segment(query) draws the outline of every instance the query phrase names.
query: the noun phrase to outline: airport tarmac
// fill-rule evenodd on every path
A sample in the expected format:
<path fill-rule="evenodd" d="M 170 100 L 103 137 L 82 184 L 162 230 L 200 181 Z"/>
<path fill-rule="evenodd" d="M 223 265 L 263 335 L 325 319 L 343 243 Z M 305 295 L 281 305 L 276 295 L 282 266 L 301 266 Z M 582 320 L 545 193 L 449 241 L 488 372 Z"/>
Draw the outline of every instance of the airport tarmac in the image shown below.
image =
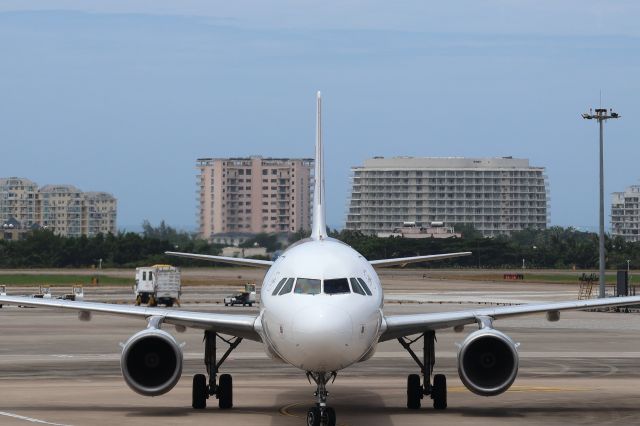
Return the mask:
<path fill-rule="evenodd" d="M 269 359 L 257 343 L 244 341 L 224 365 L 222 370 L 234 376 L 234 409 L 220 412 L 215 400 L 209 400 L 211 407 L 201 412 L 190 409 L 191 375 L 204 372 L 202 334 L 196 330 L 177 333 L 170 327 L 165 328 L 185 344 L 185 365 L 182 379 L 169 394 L 154 398 L 142 397 L 131 391 L 120 377 L 118 344 L 145 326 L 144 321 L 96 314 L 90 323 L 78 321 L 76 314 L 48 309 L 30 309 L 4 306 L 0 311 L 0 425 L 48 424 L 53 425 L 203 425 L 207 424 L 262 425 L 302 425 L 307 408 L 313 404 L 315 387 L 308 384 L 302 372 Z M 382 343 L 373 359 L 340 372 L 335 383 L 329 387 L 331 405 L 337 410 L 339 425 L 416 425 L 467 424 L 480 425 L 525 424 L 638 424 L 640 420 L 640 315 L 603 312 L 566 312 L 559 322 L 549 323 L 543 315 L 496 321 L 495 326 L 520 343 L 521 363 L 518 379 L 510 390 L 501 396 L 488 398 L 476 396 L 462 386 L 456 371 L 456 344 L 476 327 L 467 327 L 462 334 L 447 330 L 438 333 L 436 372 L 446 374 L 449 382 L 449 409 L 436 413 L 425 398 L 422 410 L 412 411 L 405 408 L 406 376 L 420 370 L 396 341 Z M 416 276 L 399 274 L 384 277 L 387 296 L 386 312 L 392 314 L 469 309 L 492 303 L 520 303 L 530 301 L 576 299 L 577 287 L 565 285 L 451 281 L 443 283 Z M 237 313 L 256 312 L 256 308 L 224 308 L 218 299 L 230 289 L 199 286 L 185 289 L 184 309 Z M 127 301 L 129 288 L 86 288 L 86 300 Z"/>

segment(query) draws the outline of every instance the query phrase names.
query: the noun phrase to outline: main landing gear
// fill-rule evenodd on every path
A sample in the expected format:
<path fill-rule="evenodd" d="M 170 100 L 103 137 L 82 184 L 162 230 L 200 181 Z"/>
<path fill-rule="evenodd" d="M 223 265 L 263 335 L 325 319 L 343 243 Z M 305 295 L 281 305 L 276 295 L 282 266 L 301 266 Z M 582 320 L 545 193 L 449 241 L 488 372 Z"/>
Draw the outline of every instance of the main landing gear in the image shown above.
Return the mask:
<path fill-rule="evenodd" d="M 218 382 L 217 375 L 220 367 L 230 354 L 241 342 L 242 338 L 238 337 L 228 340 L 214 332 L 206 330 L 204 334 L 205 350 L 204 360 L 209 378 L 207 384 L 207 377 L 203 374 L 197 374 L 193 376 L 192 399 L 192 407 L 195 409 L 202 409 L 206 408 L 207 399 L 211 396 L 215 396 L 218 400 L 220 409 L 230 409 L 233 405 L 233 400 L 232 377 L 228 374 L 221 374 Z M 217 337 L 230 346 L 218 362 L 217 361 Z"/>
<path fill-rule="evenodd" d="M 408 376 L 407 385 L 407 407 L 410 409 L 419 409 L 421 406 L 421 399 L 425 396 L 430 396 L 433 401 L 433 408 L 439 410 L 447 409 L 447 394 L 446 377 L 441 374 L 433 375 L 433 383 L 431 383 L 431 379 L 435 362 L 435 331 L 428 331 L 419 337 L 413 340 L 402 337 L 398 339 L 400 343 L 408 352 L 421 369 L 424 384 L 421 384 L 421 380 L 419 374 L 412 374 Z M 411 345 L 421 339 L 423 339 L 423 362 L 419 359 L 411 348 Z"/>
<path fill-rule="evenodd" d="M 336 373 L 317 373 L 307 372 L 307 377 L 309 381 L 313 380 L 317 384 L 317 389 L 314 395 L 316 396 L 317 400 L 316 406 L 308 410 L 307 415 L 307 426 L 336 426 L 336 415 L 334 409 L 326 405 L 327 399 L 329 394 L 326 389 L 326 385 L 331 379 L 335 380 Z"/>

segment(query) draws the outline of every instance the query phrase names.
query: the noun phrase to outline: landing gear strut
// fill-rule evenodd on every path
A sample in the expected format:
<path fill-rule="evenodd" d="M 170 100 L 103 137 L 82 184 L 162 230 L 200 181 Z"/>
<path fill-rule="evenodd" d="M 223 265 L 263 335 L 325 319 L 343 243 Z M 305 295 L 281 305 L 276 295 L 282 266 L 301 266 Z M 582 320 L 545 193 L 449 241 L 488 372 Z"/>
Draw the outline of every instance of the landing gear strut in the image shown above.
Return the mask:
<path fill-rule="evenodd" d="M 309 381 L 313 380 L 317 384 L 317 389 L 314 395 L 317 399 L 316 406 L 311 408 L 307 413 L 307 426 L 336 426 L 336 415 L 334 409 L 326 405 L 327 399 L 329 394 L 326 389 L 326 385 L 331 379 L 335 380 L 336 373 L 317 373 L 307 372 L 307 377 Z"/>
<path fill-rule="evenodd" d="M 192 407 L 195 409 L 202 409 L 206 408 L 206 402 L 209 397 L 214 395 L 218 400 L 220 409 L 230 409 L 233 405 L 233 394 L 232 377 L 228 374 L 221 374 L 218 382 L 217 377 L 219 369 L 229 355 L 241 342 L 242 338 L 238 337 L 231 339 L 226 339 L 214 332 L 210 331 L 204 331 L 205 352 L 204 359 L 209 379 L 207 384 L 207 377 L 203 374 L 197 374 L 193 376 L 192 399 Z M 230 346 L 218 362 L 217 361 L 217 337 Z"/>
<path fill-rule="evenodd" d="M 421 406 L 421 399 L 425 396 L 430 396 L 433 401 L 433 409 L 442 410 L 447 408 L 447 396 L 446 377 L 441 374 L 433 375 L 433 385 L 431 379 L 435 362 L 435 331 L 427 331 L 414 340 L 410 340 L 404 337 L 397 338 L 399 342 L 411 356 L 421 369 L 423 380 L 423 384 L 421 384 L 420 376 L 416 374 L 409 375 L 407 382 L 407 407 L 410 409 L 419 409 Z M 421 361 L 412 349 L 411 345 L 421 339 L 423 339 L 423 361 Z"/>

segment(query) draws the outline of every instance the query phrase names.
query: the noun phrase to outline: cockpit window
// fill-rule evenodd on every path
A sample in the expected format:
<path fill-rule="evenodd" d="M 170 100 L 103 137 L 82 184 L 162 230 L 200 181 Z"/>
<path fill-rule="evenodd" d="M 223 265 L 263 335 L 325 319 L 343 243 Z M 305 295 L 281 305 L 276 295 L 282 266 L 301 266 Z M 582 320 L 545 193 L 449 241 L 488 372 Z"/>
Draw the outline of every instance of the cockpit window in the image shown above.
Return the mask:
<path fill-rule="evenodd" d="M 272 294 L 273 296 L 277 295 L 287 280 L 287 278 L 282 278 L 282 279 L 278 284 L 274 290 Z"/>
<path fill-rule="evenodd" d="M 345 278 L 341 278 L 337 279 L 328 279 L 324 280 L 324 294 L 335 294 L 350 293 L 350 290 L 348 280 Z"/>
<path fill-rule="evenodd" d="M 282 288 L 278 294 L 278 295 L 282 295 L 290 293 L 293 287 L 294 282 L 294 278 L 290 278 L 288 279 L 287 279 L 286 283 Z"/>
<path fill-rule="evenodd" d="M 312 294 L 310 295 L 320 294 L 321 290 L 321 281 L 317 279 L 298 278 L 296 282 L 294 293 L 297 294 Z"/>
<path fill-rule="evenodd" d="M 362 295 L 366 295 L 365 291 L 363 289 L 355 278 L 350 278 L 351 285 L 354 293 Z"/>
<path fill-rule="evenodd" d="M 371 296 L 372 294 L 369 288 L 366 284 L 364 280 L 361 278 L 357 278 L 358 281 L 368 296 Z"/>

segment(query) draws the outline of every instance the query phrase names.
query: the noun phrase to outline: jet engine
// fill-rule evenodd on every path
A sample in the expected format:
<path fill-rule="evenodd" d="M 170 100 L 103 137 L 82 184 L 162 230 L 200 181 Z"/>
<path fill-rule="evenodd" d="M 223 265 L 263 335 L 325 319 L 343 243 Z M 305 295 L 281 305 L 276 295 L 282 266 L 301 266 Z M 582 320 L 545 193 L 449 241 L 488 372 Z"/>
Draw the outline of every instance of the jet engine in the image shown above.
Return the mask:
<path fill-rule="evenodd" d="M 169 333 L 159 329 L 150 328 L 134 334 L 123 346 L 121 358 L 121 368 L 124 380 L 131 389 L 140 394 L 147 396 L 157 396 L 169 392 L 177 383 L 181 376 L 183 361 L 183 355 L 181 347 Z"/>
<path fill-rule="evenodd" d="M 458 353 L 458 372 L 463 383 L 471 391 L 482 396 L 493 396 L 505 392 L 512 384 L 517 376 L 519 361 L 517 349 L 517 344 L 502 332 L 489 328 L 484 328 L 470 334 L 460 346 Z"/>

